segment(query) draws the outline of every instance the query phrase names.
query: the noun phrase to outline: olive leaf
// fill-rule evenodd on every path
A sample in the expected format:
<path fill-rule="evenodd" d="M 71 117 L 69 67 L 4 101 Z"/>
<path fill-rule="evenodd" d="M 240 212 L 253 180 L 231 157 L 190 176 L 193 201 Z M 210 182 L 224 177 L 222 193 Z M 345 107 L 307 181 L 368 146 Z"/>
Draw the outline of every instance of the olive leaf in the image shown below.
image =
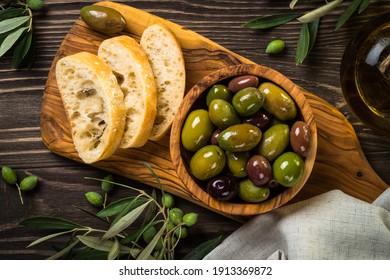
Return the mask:
<path fill-rule="evenodd" d="M 328 3 L 320 7 L 306 13 L 302 16 L 296 19 L 300 22 L 303 23 L 308 23 L 313 21 L 325 15 L 338 6 L 344 0 L 335 0 L 333 1 Z"/>
<path fill-rule="evenodd" d="M 72 206 L 87 214 L 102 221 L 106 223 L 110 223 L 105 219 L 103 218 L 98 216 L 90 211 L 81 207 L 74 205 Z"/>
<path fill-rule="evenodd" d="M 113 260 L 117 258 L 119 256 L 120 252 L 120 244 L 117 238 L 115 238 L 112 246 L 109 252 L 108 253 L 107 259 L 109 260 Z"/>
<path fill-rule="evenodd" d="M 290 9 L 294 9 L 295 5 L 297 4 L 298 0 L 292 0 L 289 5 Z"/>
<path fill-rule="evenodd" d="M 29 228 L 39 229 L 60 230 L 71 230 L 77 228 L 83 228 L 83 226 L 65 219 L 55 217 L 37 216 L 38 217 L 33 217 L 27 218 L 19 222 L 19 224 Z"/>
<path fill-rule="evenodd" d="M 99 217 L 103 218 L 113 216 L 118 214 L 124 210 L 130 203 L 134 203 L 132 205 L 134 208 L 139 206 L 147 201 L 148 200 L 142 197 L 137 196 L 135 197 L 129 197 L 125 198 L 115 201 L 107 206 L 96 214 Z M 130 211 L 131 209 L 127 210 Z"/>
<path fill-rule="evenodd" d="M 220 244 L 224 239 L 224 235 L 221 235 L 215 238 L 204 242 L 199 245 L 192 251 L 183 257 L 183 260 L 199 260 L 203 259 L 203 258 Z"/>
<path fill-rule="evenodd" d="M 4 55 L 16 42 L 20 37 L 28 28 L 29 27 L 24 27 L 26 28 L 20 28 L 15 31 L 11 33 L 5 38 L 0 47 L 0 57 Z"/>
<path fill-rule="evenodd" d="M 83 244 L 91 248 L 99 251 L 110 252 L 114 244 L 114 242 L 110 240 L 104 240 L 99 237 L 93 236 L 83 236 L 79 235 L 77 236 L 76 236 Z M 140 250 L 141 249 L 132 248 L 124 246 L 119 244 L 119 253 L 122 254 L 129 254 L 134 258 L 139 254 Z"/>
<path fill-rule="evenodd" d="M 340 16 L 336 24 L 336 28 L 335 29 L 336 31 L 341 28 L 344 24 L 352 15 L 358 8 L 360 5 L 362 1 L 363 0 L 353 0 L 349 6 L 347 8 Z"/>
<path fill-rule="evenodd" d="M 108 231 L 104 234 L 102 238 L 104 239 L 108 239 L 113 237 L 121 232 L 126 228 L 132 224 L 141 214 L 151 201 L 152 200 L 148 200 L 148 201 L 133 210 L 124 216 L 111 226 Z"/>
<path fill-rule="evenodd" d="M 119 221 L 120 219 L 126 215 L 132 210 L 140 206 L 144 203 L 148 201 L 149 200 L 144 200 L 144 202 L 142 203 L 138 203 L 138 201 L 141 197 L 139 196 L 137 197 L 127 205 L 126 206 L 121 212 L 119 212 L 111 224 L 113 225 Z"/>
<path fill-rule="evenodd" d="M 152 251 L 156 247 L 157 243 L 161 237 L 166 227 L 167 223 L 164 223 L 163 225 L 150 242 L 140 253 L 137 257 L 137 260 L 145 260 L 150 259 Z"/>
<path fill-rule="evenodd" d="M 73 249 L 71 252 L 71 256 L 68 258 L 75 260 L 106 260 L 108 255 L 108 253 L 106 252 L 93 249 L 87 246 L 83 246 L 83 247 Z"/>
<path fill-rule="evenodd" d="M 55 254 L 51 256 L 48 258 L 46 259 L 49 260 L 55 260 L 70 252 L 72 248 L 78 244 L 79 242 L 79 240 L 77 240 L 75 241 L 66 247 Z"/>
<path fill-rule="evenodd" d="M 147 210 L 144 216 L 143 224 L 147 223 L 151 221 L 152 221 L 153 217 L 155 217 L 156 213 L 156 211 L 157 207 L 155 203 L 152 203 L 148 205 Z M 153 188 L 151 196 L 155 202 L 157 200 L 155 188 L 154 190 Z"/>
<path fill-rule="evenodd" d="M 9 8 L 2 10 L 0 10 L 0 21 L 1 21 L 15 17 L 18 17 L 24 14 L 26 11 L 25 9 L 19 8 L 9 7 Z"/>
<path fill-rule="evenodd" d="M 19 17 L 6 19 L 0 22 L 0 34 L 5 33 L 9 31 L 13 30 L 27 22 L 27 21 L 31 19 L 31 16 L 23 16 Z"/>
<path fill-rule="evenodd" d="M 318 19 L 314 21 L 309 23 L 308 25 L 309 31 L 310 42 L 309 43 L 309 48 L 308 52 L 310 52 L 314 45 L 317 37 L 318 29 L 320 21 L 320 18 L 318 18 Z"/>
<path fill-rule="evenodd" d="M 32 30 L 23 35 L 22 39 L 21 40 L 17 45 L 15 49 L 13 54 L 12 65 L 13 68 L 18 68 L 28 53 L 29 50 L 31 46 L 33 34 Z"/>
<path fill-rule="evenodd" d="M 48 240 L 62 235 L 70 233 L 76 231 L 76 229 L 72 229 L 67 231 L 61 232 L 56 233 L 45 236 L 34 241 L 27 246 L 27 248 L 31 247 Z"/>
<path fill-rule="evenodd" d="M 297 65 L 302 63 L 308 54 L 310 42 L 310 35 L 309 28 L 307 23 L 303 23 L 301 29 L 299 38 L 297 44 L 296 54 L 295 61 Z"/>
<path fill-rule="evenodd" d="M 360 5 L 359 7 L 358 14 L 361 14 L 369 5 L 371 1 L 372 0 L 363 0 Z"/>
<path fill-rule="evenodd" d="M 279 14 L 264 16 L 254 19 L 242 25 L 244 27 L 252 29 L 265 29 L 281 25 L 291 21 L 303 14 L 301 13 L 282 13 L 284 14 Z"/>

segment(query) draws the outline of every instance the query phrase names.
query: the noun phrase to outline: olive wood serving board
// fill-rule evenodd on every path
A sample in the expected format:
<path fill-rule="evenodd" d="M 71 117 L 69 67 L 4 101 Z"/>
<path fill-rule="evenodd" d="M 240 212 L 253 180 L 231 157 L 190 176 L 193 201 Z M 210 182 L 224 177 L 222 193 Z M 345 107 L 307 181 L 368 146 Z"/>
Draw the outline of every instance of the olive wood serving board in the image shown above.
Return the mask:
<path fill-rule="evenodd" d="M 299 201 L 335 189 L 339 189 L 348 194 L 364 201 L 371 202 L 379 196 L 388 187 L 374 171 L 365 158 L 356 135 L 352 126 L 338 110 L 322 99 L 302 89 L 312 108 L 317 126 L 318 136 L 318 145 L 317 156 L 311 176 L 302 190 L 292 201 Z M 99 5 L 109 6 L 120 11 L 127 20 L 127 26 L 124 33 L 138 40 L 146 27 L 154 23 L 161 21 L 168 25 L 176 35 L 182 46 L 186 65 L 186 92 L 202 78 L 211 72 L 227 66 L 245 63 L 253 64 L 253 62 L 232 52 L 208 39 L 186 28 L 143 11 L 129 6 L 112 2 L 99 2 Z M 75 23 L 63 41 L 54 59 L 49 73 L 43 98 L 41 114 L 41 132 L 43 141 L 47 148 L 55 153 L 75 161 L 81 161 L 77 154 L 72 141 L 69 125 L 56 83 L 55 70 L 56 62 L 62 57 L 81 51 L 87 51 L 96 54 L 99 44 L 107 37 L 88 28 L 84 22 L 79 19 Z M 147 168 L 139 162 L 145 162 L 151 165 L 166 190 L 176 195 L 203 206 L 209 208 L 190 193 L 177 175 L 170 156 L 169 143 L 169 133 L 161 141 L 157 142 L 148 141 L 144 147 L 133 149 L 119 149 L 108 159 L 92 164 L 92 166 L 156 187 L 157 183 Z M 231 216 L 231 218 L 240 220 L 240 216 Z"/>

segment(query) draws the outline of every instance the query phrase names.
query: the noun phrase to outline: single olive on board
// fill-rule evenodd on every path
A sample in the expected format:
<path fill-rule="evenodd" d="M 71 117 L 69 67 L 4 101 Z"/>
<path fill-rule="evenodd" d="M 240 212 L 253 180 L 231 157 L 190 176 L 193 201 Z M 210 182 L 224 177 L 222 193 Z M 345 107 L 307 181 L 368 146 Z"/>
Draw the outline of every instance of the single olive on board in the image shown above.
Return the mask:
<path fill-rule="evenodd" d="M 80 15 L 83 20 L 91 29 L 107 34 L 112 34 L 117 33 L 121 31 L 125 28 L 126 24 L 126 20 L 118 11 L 111 8 L 95 5 L 90 5 L 82 8 L 80 12 Z"/>

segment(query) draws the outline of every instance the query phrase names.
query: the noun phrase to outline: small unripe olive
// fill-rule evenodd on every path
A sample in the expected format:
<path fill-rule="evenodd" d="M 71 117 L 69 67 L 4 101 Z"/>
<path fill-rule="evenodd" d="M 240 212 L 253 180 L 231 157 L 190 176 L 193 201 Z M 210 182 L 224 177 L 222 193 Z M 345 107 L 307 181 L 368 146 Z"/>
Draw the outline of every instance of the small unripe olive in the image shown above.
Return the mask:
<path fill-rule="evenodd" d="M 169 217 L 171 222 L 175 225 L 176 225 L 180 224 L 183 220 L 183 216 L 184 214 L 182 210 L 178 208 L 171 208 L 173 209 L 169 210 Z"/>
<path fill-rule="evenodd" d="M 165 207 L 169 209 L 173 207 L 174 205 L 174 199 L 172 195 L 168 193 L 164 193 L 162 197 L 162 203 Z"/>
<path fill-rule="evenodd" d="M 177 228 L 174 233 L 175 233 L 176 237 L 180 239 L 186 238 L 188 235 L 188 231 L 187 227 L 183 226 L 181 226 Z"/>
<path fill-rule="evenodd" d="M 113 182 L 113 177 L 110 173 L 110 175 L 107 175 L 103 180 L 105 181 L 102 181 L 101 186 L 103 191 L 107 193 L 112 190 L 112 189 L 114 186 L 114 184 L 110 182 Z"/>
<path fill-rule="evenodd" d="M 99 193 L 91 191 L 92 192 L 89 192 L 85 193 L 85 196 L 89 203 L 91 203 L 93 205 L 98 207 L 103 205 L 103 197 Z"/>
<path fill-rule="evenodd" d="M 20 189 L 23 191 L 29 191 L 35 188 L 38 182 L 38 177 L 33 175 L 32 175 L 23 179 L 20 184 Z"/>
<path fill-rule="evenodd" d="M 26 3 L 28 7 L 32 10 L 41 10 L 44 6 L 44 1 L 42 0 L 27 0 Z"/>
<path fill-rule="evenodd" d="M 198 214 L 196 213 L 186 213 L 183 217 L 183 221 L 184 225 L 188 226 L 188 227 L 192 226 L 197 222 L 198 218 Z"/>
<path fill-rule="evenodd" d="M 17 176 L 14 170 L 11 168 L 7 166 L 3 166 L 5 167 L 2 167 L 2 177 L 4 181 L 11 185 L 13 185 L 17 183 Z"/>

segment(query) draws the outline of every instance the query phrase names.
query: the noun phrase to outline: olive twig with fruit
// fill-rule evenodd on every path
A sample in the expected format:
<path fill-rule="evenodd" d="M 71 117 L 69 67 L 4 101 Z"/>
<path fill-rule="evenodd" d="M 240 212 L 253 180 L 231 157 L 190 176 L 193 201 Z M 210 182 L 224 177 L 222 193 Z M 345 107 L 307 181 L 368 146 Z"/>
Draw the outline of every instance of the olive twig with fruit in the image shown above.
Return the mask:
<path fill-rule="evenodd" d="M 70 235 L 70 239 L 66 246 L 49 258 L 52 259 L 136 259 L 174 259 L 175 249 L 181 240 L 189 235 L 189 228 L 196 224 L 198 219 L 198 214 L 193 212 L 184 213 L 182 209 L 175 207 L 174 197 L 170 194 L 165 192 L 157 176 L 149 165 L 144 162 L 144 166 L 148 168 L 157 181 L 162 191 L 161 200 L 157 199 L 154 189 L 151 195 L 141 189 L 114 182 L 111 174 L 102 179 L 89 178 L 100 182 L 101 191 L 90 191 L 84 194 L 88 202 L 99 210 L 96 214 L 84 208 L 76 207 L 80 210 L 108 224 L 108 229 L 100 229 L 82 225 L 76 222 L 55 217 L 33 217 L 22 220 L 20 224 L 30 228 L 41 229 L 47 229 L 56 231 L 31 243 L 28 247 L 34 246 L 43 242 L 62 235 Z M 137 195 L 123 198 L 106 205 L 108 193 L 112 190 L 115 185 L 138 192 Z M 8 172 L 6 177 L 10 183 L 15 182 L 15 175 Z M 141 225 L 132 229 L 128 227 L 137 225 L 136 221 Z"/>
<path fill-rule="evenodd" d="M 296 19 L 301 23 L 301 28 L 299 37 L 297 43 L 295 61 L 297 65 L 302 64 L 314 45 L 316 40 L 320 19 L 331 12 L 341 4 L 343 0 L 322 1 L 318 0 L 291 0 L 289 6 L 291 10 L 294 10 L 296 5 L 300 2 L 325 2 L 324 4 L 311 10 L 300 12 L 279 13 L 260 17 L 252 20 L 243 24 L 243 27 L 254 29 L 267 29 L 286 24 Z M 336 31 L 344 25 L 355 12 L 361 14 L 370 4 L 371 0 L 351 0 L 350 3 L 341 14 L 336 24 L 335 29 Z M 266 49 L 266 53 L 273 54 L 279 53 L 284 49 L 285 45 L 282 40 L 278 39 L 269 43 Z"/>
<path fill-rule="evenodd" d="M 29 69 L 32 67 L 35 53 L 35 43 L 33 21 L 33 11 L 43 10 L 44 4 L 44 0 L 9 0 L 9 1 L 0 1 L 0 58 L 7 53 L 13 51 L 12 62 L 12 68 L 18 68 L 25 67 Z"/>

